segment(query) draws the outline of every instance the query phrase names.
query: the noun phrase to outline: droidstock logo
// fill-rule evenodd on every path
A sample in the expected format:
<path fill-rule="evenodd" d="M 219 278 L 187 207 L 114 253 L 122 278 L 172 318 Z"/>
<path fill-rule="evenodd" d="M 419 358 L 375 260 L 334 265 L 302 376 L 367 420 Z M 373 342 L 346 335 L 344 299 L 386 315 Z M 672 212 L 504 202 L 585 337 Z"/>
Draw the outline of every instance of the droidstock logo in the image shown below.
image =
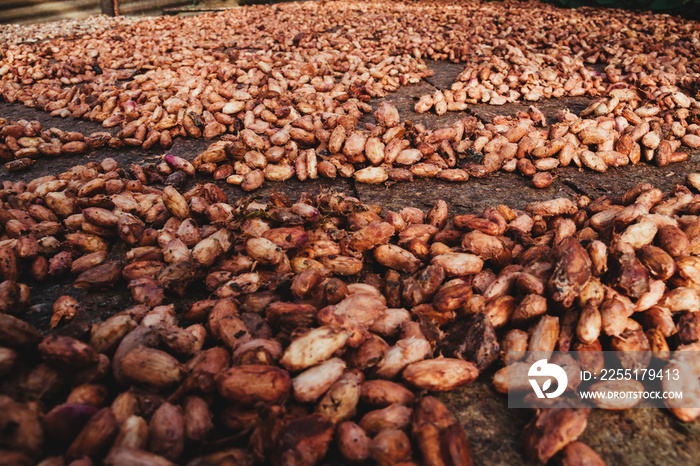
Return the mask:
<path fill-rule="evenodd" d="M 555 364 L 548 363 L 546 359 L 541 359 L 532 364 L 528 371 L 528 380 L 538 398 L 555 398 L 563 394 L 568 384 L 568 378 L 566 373 L 563 368 Z M 557 385 L 556 390 L 550 393 L 546 392 L 552 386 L 552 378 L 556 379 Z M 546 378 L 547 378 L 540 387 L 538 380 Z"/>

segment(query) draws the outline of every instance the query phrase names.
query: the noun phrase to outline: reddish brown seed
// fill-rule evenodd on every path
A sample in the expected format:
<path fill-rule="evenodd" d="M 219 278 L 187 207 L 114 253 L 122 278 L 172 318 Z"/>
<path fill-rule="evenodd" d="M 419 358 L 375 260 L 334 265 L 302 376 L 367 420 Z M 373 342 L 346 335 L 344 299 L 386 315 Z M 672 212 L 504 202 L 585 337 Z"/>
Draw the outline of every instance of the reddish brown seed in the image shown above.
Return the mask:
<path fill-rule="evenodd" d="M 605 466 L 605 463 L 596 452 L 587 445 L 581 442 L 576 441 L 567 445 L 562 452 L 560 462 L 562 466 Z"/>
<path fill-rule="evenodd" d="M 120 369 L 125 377 L 135 382 L 141 383 L 155 389 L 161 389 L 172 386 L 181 381 L 184 375 L 183 369 L 181 365 L 174 357 L 162 351 L 142 346 L 132 350 L 125 356 L 121 362 Z"/>
<path fill-rule="evenodd" d="M 350 461 L 364 461 L 369 457 L 371 440 L 363 429 L 358 425 L 353 422 L 344 422 L 338 426 L 336 434 L 336 440 L 341 453 L 346 460 Z"/>
<path fill-rule="evenodd" d="M 541 411 L 526 427 L 523 433 L 523 442 L 528 456 L 541 462 L 545 462 L 568 444 L 573 441 L 585 430 L 590 409 L 556 408 Z"/>
<path fill-rule="evenodd" d="M 288 372 L 277 367 L 264 365 L 244 365 L 232 368 L 219 374 L 216 378 L 218 389 L 221 395 L 227 400 L 248 403 L 252 403 L 257 401 L 276 402 L 283 400 L 291 390 L 291 380 Z"/>
<path fill-rule="evenodd" d="M 406 367 L 403 373 L 403 379 L 411 385 L 417 388 L 426 389 L 433 391 L 448 391 L 460 386 L 467 385 L 476 379 L 478 372 L 473 363 L 458 359 L 444 358 L 437 358 L 413 363 Z"/>
<path fill-rule="evenodd" d="M 386 429 L 392 428 L 403 429 L 410 423 L 412 410 L 405 406 L 398 404 L 392 404 L 384 408 L 371 411 L 364 415 L 358 424 L 370 435 L 374 435 Z"/>
<path fill-rule="evenodd" d="M 88 422 L 68 448 L 65 456 L 70 459 L 78 459 L 87 456 L 93 457 L 107 449 L 116 435 L 118 430 L 116 419 L 110 408 L 103 408 L 94 415 Z"/>
<path fill-rule="evenodd" d="M 403 431 L 395 429 L 386 429 L 381 432 L 374 438 L 370 444 L 370 456 L 379 466 L 388 466 L 397 464 L 403 460 L 407 460 L 410 458 L 411 446 L 409 438 Z"/>
<path fill-rule="evenodd" d="M 590 277 L 591 273 L 591 260 L 586 251 L 575 238 L 569 237 L 560 242 L 556 247 L 553 252 L 554 257 L 557 262 L 555 269 L 548 283 L 549 288 L 552 290 L 552 299 L 561 302 L 566 308 L 571 305 L 583 286 Z"/>
<path fill-rule="evenodd" d="M 280 455 L 279 464 L 292 464 L 298 462 L 302 464 L 315 464 L 325 456 L 334 433 L 333 424 L 318 414 L 313 414 L 292 420 L 279 430 L 276 448 Z"/>
<path fill-rule="evenodd" d="M 554 177 L 550 172 L 539 172 L 534 175 L 532 181 L 534 187 L 542 189 L 551 186 L 553 181 Z"/>

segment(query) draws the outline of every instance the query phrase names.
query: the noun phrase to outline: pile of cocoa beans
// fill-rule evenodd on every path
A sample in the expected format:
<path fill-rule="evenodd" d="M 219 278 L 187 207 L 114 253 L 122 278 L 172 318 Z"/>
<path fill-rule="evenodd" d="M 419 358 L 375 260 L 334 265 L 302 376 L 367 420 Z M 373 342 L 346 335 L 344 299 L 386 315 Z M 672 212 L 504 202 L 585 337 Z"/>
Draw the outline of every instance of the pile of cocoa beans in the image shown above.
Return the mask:
<path fill-rule="evenodd" d="M 646 161 L 661 166 L 688 159 L 683 148 L 700 148 L 696 86 L 700 69 L 697 50 L 698 30 L 691 21 L 654 15 L 613 10 L 569 11 L 542 4 L 436 1 L 419 3 L 338 1 L 247 7 L 193 17 L 164 17 L 134 21 L 101 19 L 81 34 L 42 41 L 0 41 L 0 96 L 4 101 L 41 109 L 53 116 L 93 121 L 119 130 L 66 141 L 64 134 L 8 131 L 0 135 L 0 158 L 12 161 L 8 170 L 26 169 L 38 157 L 78 153 L 94 148 L 87 140 L 117 148 L 168 149 L 178 137 L 224 139 L 236 146 L 227 158 L 203 163 L 199 170 L 245 186 L 258 186 L 266 180 L 348 177 L 367 183 L 409 180 L 416 176 L 459 182 L 501 170 L 532 176 L 534 186 L 543 188 L 552 184 L 552 169 L 573 164 L 595 171 Z M 598 99 L 578 115 L 562 111 L 557 122 L 550 125 L 536 107 L 484 123 L 473 118 L 429 131 L 387 103 L 377 109 L 374 123 L 363 117 L 374 109 L 368 102 L 433 75 L 422 57 L 468 64 L 452 86 L 420 97 L 414 108 L 418 112 L 464 111 L 477 102 L 496 106 L 511 102 L 582 96 Z M 30 27 L 22 29 L 23 36 L 32 36 Z"/>
<path fill-rule="evenodd" d="M 66 131 L 53 127 L 45 129 L 40 121 L 32 120 L 9 121 L 4 118 L 0 118 L 0 135 L 4 140 L 4 146 L 0 148 L 0 160 L 11 160 L 4 165 L 9 173 L 29 169 L 38 157 L 77 156 L 106 146 L 114 138 L 110 132 L 94 132 L 87 136 L 78 131 Z"/>
<path fill-rule="evenodd" d="M 390 212 L 339 192 L 304 194 L 293 200 L 275 193 L 264 202 L 247 199 L 230 200 L 216 184 L 198 184 L 183 193 L 172 185 L 149 184 L 142 167 L 121 168 L 110 158 L 26 183 L 5 181 L 1 188 L 0 287 L 0 450 L 14 464 L 210 464 L 233 463 L 314 464 L 339 454 L 346 462 L 371 459 L 379 464 L 470 464 L 469 437 L 441 402 L 427 393 L 452 390 L 471 383 L 489 369 L 496 390 L 503 393 L 529 363 L 507 356 L 514 351 L 593 353 L 600 350 L 645 351 L 668 360 L 687 376 L 684 398 L 700 396 L 697 319 L 700 306 L 700 174 L 695 174 L 666 194 L 645 182 L 618 196 L 563 198 L 531 203 L 522 211 L 499 204 L 480 213 L 451 216 L 446 202 L 438 201 L 428 213 L 412 207 Z M 598 465 L 603 460 L 576 439 L 585 429 L 589 410 L 557 403 L 538 411 L 523 435 L 523 450 L 528 457 L 545 462 L 556 455 L 566 466 L 582 455 Z M 27 321 L 34 288 L 69 279 L 78 290 L 128 289 L 134 305 L 93 326 L 75 317 L 81 304 L 67 293 L 54 302 L 50 333 L 43 335 Z M 593 357 L 566 356 L 557 361 L 569 370 L 599 370 L 601 361 Z M 670 412 L 685 423 L 698 418 L 700 410 L 669 405 Z M 187 162 L 172 155 L 164 161 L 176 173 L 189 170 Z M 205 294 L 205 299 L 181 304 L 191 293 Z M 635 367 L 649 362 L 630 360 Z"/>
<path fill-rule="evenodd" d="M 75 38 L 87 33 L 94 33 L 97 31 L 108 29 L 120 24 L 138 21 L 144 19 L 144 17 L 129 17 L 125 16 L 113 17 L 109 17 L 102 15 L 95 15 L 90 17 L 82 19 L 65 19 L 46 23 L 34 24 L 12 24 L 10 23 L 0 24 L 0 44 L 6 45 L 9 44 L 34 43 L 48 40 L 60 37 L 70 37 Z"/>

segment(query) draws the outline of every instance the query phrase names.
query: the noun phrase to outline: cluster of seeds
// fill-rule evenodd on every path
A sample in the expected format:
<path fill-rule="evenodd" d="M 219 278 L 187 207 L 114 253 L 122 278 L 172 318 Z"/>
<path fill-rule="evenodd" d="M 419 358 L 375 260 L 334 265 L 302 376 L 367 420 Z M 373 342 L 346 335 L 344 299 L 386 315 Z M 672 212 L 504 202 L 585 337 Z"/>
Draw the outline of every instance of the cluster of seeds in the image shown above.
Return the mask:
<path fill-rule="evenodd" d="M 532 361 L 515 360 L 512 351 L 578 351 L 556 361 L 570 372 L 601 370 L 600 350 L 647 352 L 645 357 L 623 361 L 627 368 L 647 367 L 652 355 L 683 372 L 684 405 L 667 405 L 682 422 L 697 419 L 700 409 L 688 408 L 700 394 L 698 343 L 700 223 L 700 174 L 666 194 L 645 182 L 618 196 L 531 202 L 523 212 L 500 204 L 481 213 L 450 216 L 446 202 L 440 201 L 427 213 L 415 208 L 387 212 L 340 193 L 303 194 L 294 201 L 275 193 L 264 203 L 242 199 L 232 204 L 216 184 L 198 184 L 185 192 L 148 183 L 140 166 L 123 169 L 111 158 L 26 182 L 5 181 L 0 192 L 3 232 L 0 245 L 0 371 L 5 379 L 0 388 L 1 446 L 20 465 L 43 459 L 42 465 L 79 464 L 170 464 L 189 460 L 191 465 L 271 461 L 275 464 L 315 464 L 336 450 L 348 461 L 373 460 L 380 464 L 469 464 L 469 438 L 442 403 L 425 392 L 449 391 L 473 382 L 493 365 L 503 365 L 492 378 L 496 391 L 518 391 Z M 23 320 L 32 298 L 31 284 L 69 279 L 81 290 L 128 287 L 134 305 L 93 326 L 74 320 L 80 304 L 66 294 L 54 302 L 51 333 L 44 336 Z M 601 463 L 594 451 L 574 440 L 585 430 L 589 410 L 558 404 L 537 414 L 522 437 L 526 455 L 544 462 L 558 453 L 564 465 L 581 455 Z M 185 306 L 176 303 L 193 291 L 210 295 Z M 166 160 L 173 170 L 187 168 L 185 161 L 172 156 Z M 627 409 L 630 405 L 598 403 L 603 409 Z"/>
<path fill-rule="evenodd" d="M 86 135 L 42 126 L 41 122 L 0 120 L 0 158 L 10 172 L 30 168 L 37 158 L 87 154 L 102 147 L 168 149 L 178 137 L 217 139 L 191 161 L 167 153 L 158 164 L 121 167 L 112 159 L 78 165 L 68 171 L 24 182 L 4 181 L 0 195 L 0 456 L 17 465 L 316 464 L 325 461 L 450 465 L 471 464 L 469 435 L 432 392 L 450 391 L 491 375 L 496 392 L 525 392 L 532 358 L 513 356 L 528 351 L 550 356 L 571 375 L 602 370 L 601 350 L 625 351 L 624 368 L 646 368 L 653 357 L 683 374 L 681 388 L 666 380 L 663 389 L 684 391 L 684 404 L 666 403 L 671 413 L 684 423 L 698 419 L 700 399 L 700 315 L 700 174 L 666 193 L 645 182 L 620 195 L 534 202 L 521 211 L 501 204 L 475 214 L 451 216 L 444 200 L 427 212 L 408 207 L 395 213 L 338 192 L 233 200 L 215 183 L 191 185 L 187 180 L 198 172 L 251 191 L 270 181 L 352 178 L 359 182 L 409 181 L 418 176 L 459 182 L 501 170 L 532 176 L 535 187 L 549 187 L 555 168 L 572 164 L 596 171 L 644 161 L 661 166 L 688 159 L 684 148 L 700 148 L 697 93 L 699 30 L 690 22 L 647 14 L 595 10 L 563 11 L 548 5 L 439 1 L 418 3 L 338 1 L 251 7 L 194 17 L 133 20 L 98 18 L 62 33 L 50 26 L 0 29 L 0 95 L 4 101 L 41 109 L 55 116 L 100 122 L 106 130 Z M 437 130 L 409 122 L 388 100 L 373 107 L 370 101 L 431 76 L 423 58 L 467 63 L 454 85 L 417 99 L 415 112 L 466 111 L 468 106 L 582 96 L 594 99 L 578 116 L 563 110 L 552 124 L 536 106 L 486 122 L 470 115 Z M 593 449 L 575 440 L 585 431 L 590 410 L 559 401 L 537 412 L 522 434 L 523 453 L 533 461 L 604 465 Z M 34 289 L 64 282 L 91 293 L 113 288 L 131 295 L 131 306 L 94 325 L 83 322 L 80 302 L 68 292 L 55 301 L 47 335 L 28 323 Z M 638 399 L 613 404 L 596 399 L 601 409 L 630 409 Z M 643 392 L 640 382 L 626 381 L 625 391 Z M 581 382 L 570 375 L 570 389 Z"/>
<path fill-rule="evenodd" d="M 39 108 L 55 116 L 85 119 L 119 130 L 102 142 L 114 147 L 169 148 L 176 137 L 220 138 L 235 145 L 217 176 L 233 183 L 257 186 L 265 180 L 343 176 L 371 183 L 428 176 L 457 182 L 503 169 L 534 177 L 534 186 L 549 187 L 555 168 L 572 164 L 597 171 L 645 161 L 661 166 L 688 159 L 681 146 L 693 149 L 700 147 L 697 122 L 698 31 L 692 22 L 648 14 L 603 10 L 562 10 L 549 5 L 437 1 L 416 4 L 397 2 L 318 2 L 242 8 L 194 17 L 167 17 L 136 21 L 106 21 L 111 27 L 35 43 L 5 41 L 0 47 L 0 95 L 7 102 Z M 392 104 L 385 103 L 375 111 L 375 123 L 363 117 L 374 109 L 368 102 L 432 75 L 422 58 L 468 63 L 452 87 L 421 97 L 414 107 L 417 112 L 463 111 L 475 103 L 500 104 L 572 96 L 598 98 L 580 116 L 563 111 L 551 126 L 537 108 L 485 122 L 472 118 L 432 131 L 402 118 Z M 61 153 L 54 134 L 41 135 L 42 142 L 17 139 L 15 134 L 4 134 L 0 150 L 3 157 L 30 158 Z M 200 171 L 214 173 L 219 167 L 206 162 Z"/>
<path fill-rule="evenodd" d="M 111 18 L 104 16 L 94 16 L 84 19 L 67 19 L 39 24 L 29 24 L 25 25 L 15 24 L 0 24 L 0 44 L 7 46 L 25 43 L 32 44 L 58 38 L 75 38 L 87 33 L 93 33 L 117 27 L 121 24 L 125 24 L 141 20 L 141 18 L 131 17 L 117 17 Z"/>

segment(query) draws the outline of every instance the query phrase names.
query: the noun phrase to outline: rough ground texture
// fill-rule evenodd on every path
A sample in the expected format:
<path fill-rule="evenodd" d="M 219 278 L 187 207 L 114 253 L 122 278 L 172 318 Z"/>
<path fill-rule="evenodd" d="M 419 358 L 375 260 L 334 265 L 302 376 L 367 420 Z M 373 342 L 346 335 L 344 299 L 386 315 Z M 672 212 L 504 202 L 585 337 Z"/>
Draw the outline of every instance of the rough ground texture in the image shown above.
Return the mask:
<path fill-rule="evenodd" d="M 462 184 L 453 184 L 434 179 L 381 185 L 360 184 L 347 179 L 319 180 L 303 183 L 293 180 L 283 183 L 268 182 L 254 193 L 245 193 L 237 187 L 221 183 L 231 201 L 246 196 L 265 198 L 274 190 L 295 198 L 303 191 L 316 193 L 321 189 L 333 189 L 354 193 L 362 202 L 381 205 L 386 210 L 412 206 L 428 211 L 439 198 L 446 200 L 453 214 L 478 213 L 486 207 L 502 204 L 519 209 L 532 201 L 585 194 L 593 198 L 607 193 L 619 193 L 643 181 L 650 182 L 664 191 L 682 181 L 685 174 L 700 171 L 700 153 L 691 153 L 688 161 L 659 168 L 646 164 L 611 169 L 601 174 L 570 167 L 555 169 L 555 181 L 546 189 L 535 189 L 529 180 L 516 174 L 497 172 L 483 179 L 472 179 Z M 592 447 L 610 465 L 667 465 L 694 465 L 700 455 L 700 423 L 681 423 L 662 409 L 634 409 L 621 412 L 596 410 L 590 415 L 588 427 L 580 440 Z M 452 409 L 467 431 L 475 463 L 485 465 L 526 464 L 521 452 L 520 434 L 532 415 L 526 410 L 507 409 L 505 397 L 494 392 L 488 373 L 467 387 L 440 396 Z M 43 331 L 48 329 L 52 306 L 57 297 L 67 293 L 80 301 L 80 309 L 74 320 L 98 322 L 126 307 L 131 299 L 123 286 L 112 292 L 89 293 L 74 289 L 69 282 L 48 282 L 32 290 L 33 304 L 27 319 Z M 418 96 L 435 90 L 449 88 L 463 65 L 427 61 L 436 74 L 425 82 L 403 88 L 386 98 L 397 106 L 402 117 L 431 128 L 444 126 L 463 117 L 465 113 L 448 113 L 440 118 L 431 113 L 419 115 L 412 110 Z M 28 171 L 12 174 L 0 169 L 0 180 L 28 180 L 48 174 L 57 174 L 76 164 L 112 156 L 122 167 L 134 163 L 153 163 L 162 153 L 131 149 L 118 151 L 105 149 L 80 159 L 72 158 L 41 159 Z M 98 124 L 70 119 L 59 119 L 23 106 L 0 103 L 0 117 L 11 119 L 37 119 L 46 126 L 87 133 L 104 129 Z M 565 106 L 576 112 L 587 106 L 587 99 L 576 98 L 541 102 L 536 104 L 550 120 Z M 209 145 L 211 141 L 177 139 L 170 152 L 191 160 Z M 512 114 L 527 107 L 516 105 L 497 106 L 475 105 L 467 110 L 488 122 L 497 114 Z M 193 301 L 205 298 L 207 293 L 203 286 L 201 291 L 195 290 L 177 304 L 182 310 Z M 116 248 L 111 253 L 115 258 L 125 253 Z M 211 181 L 203 177 L 198 180 L 190 179 L 190 185 L 198 181 Z M 382 100 L 375 100 L 370 103 L 376 108 Z"/>

